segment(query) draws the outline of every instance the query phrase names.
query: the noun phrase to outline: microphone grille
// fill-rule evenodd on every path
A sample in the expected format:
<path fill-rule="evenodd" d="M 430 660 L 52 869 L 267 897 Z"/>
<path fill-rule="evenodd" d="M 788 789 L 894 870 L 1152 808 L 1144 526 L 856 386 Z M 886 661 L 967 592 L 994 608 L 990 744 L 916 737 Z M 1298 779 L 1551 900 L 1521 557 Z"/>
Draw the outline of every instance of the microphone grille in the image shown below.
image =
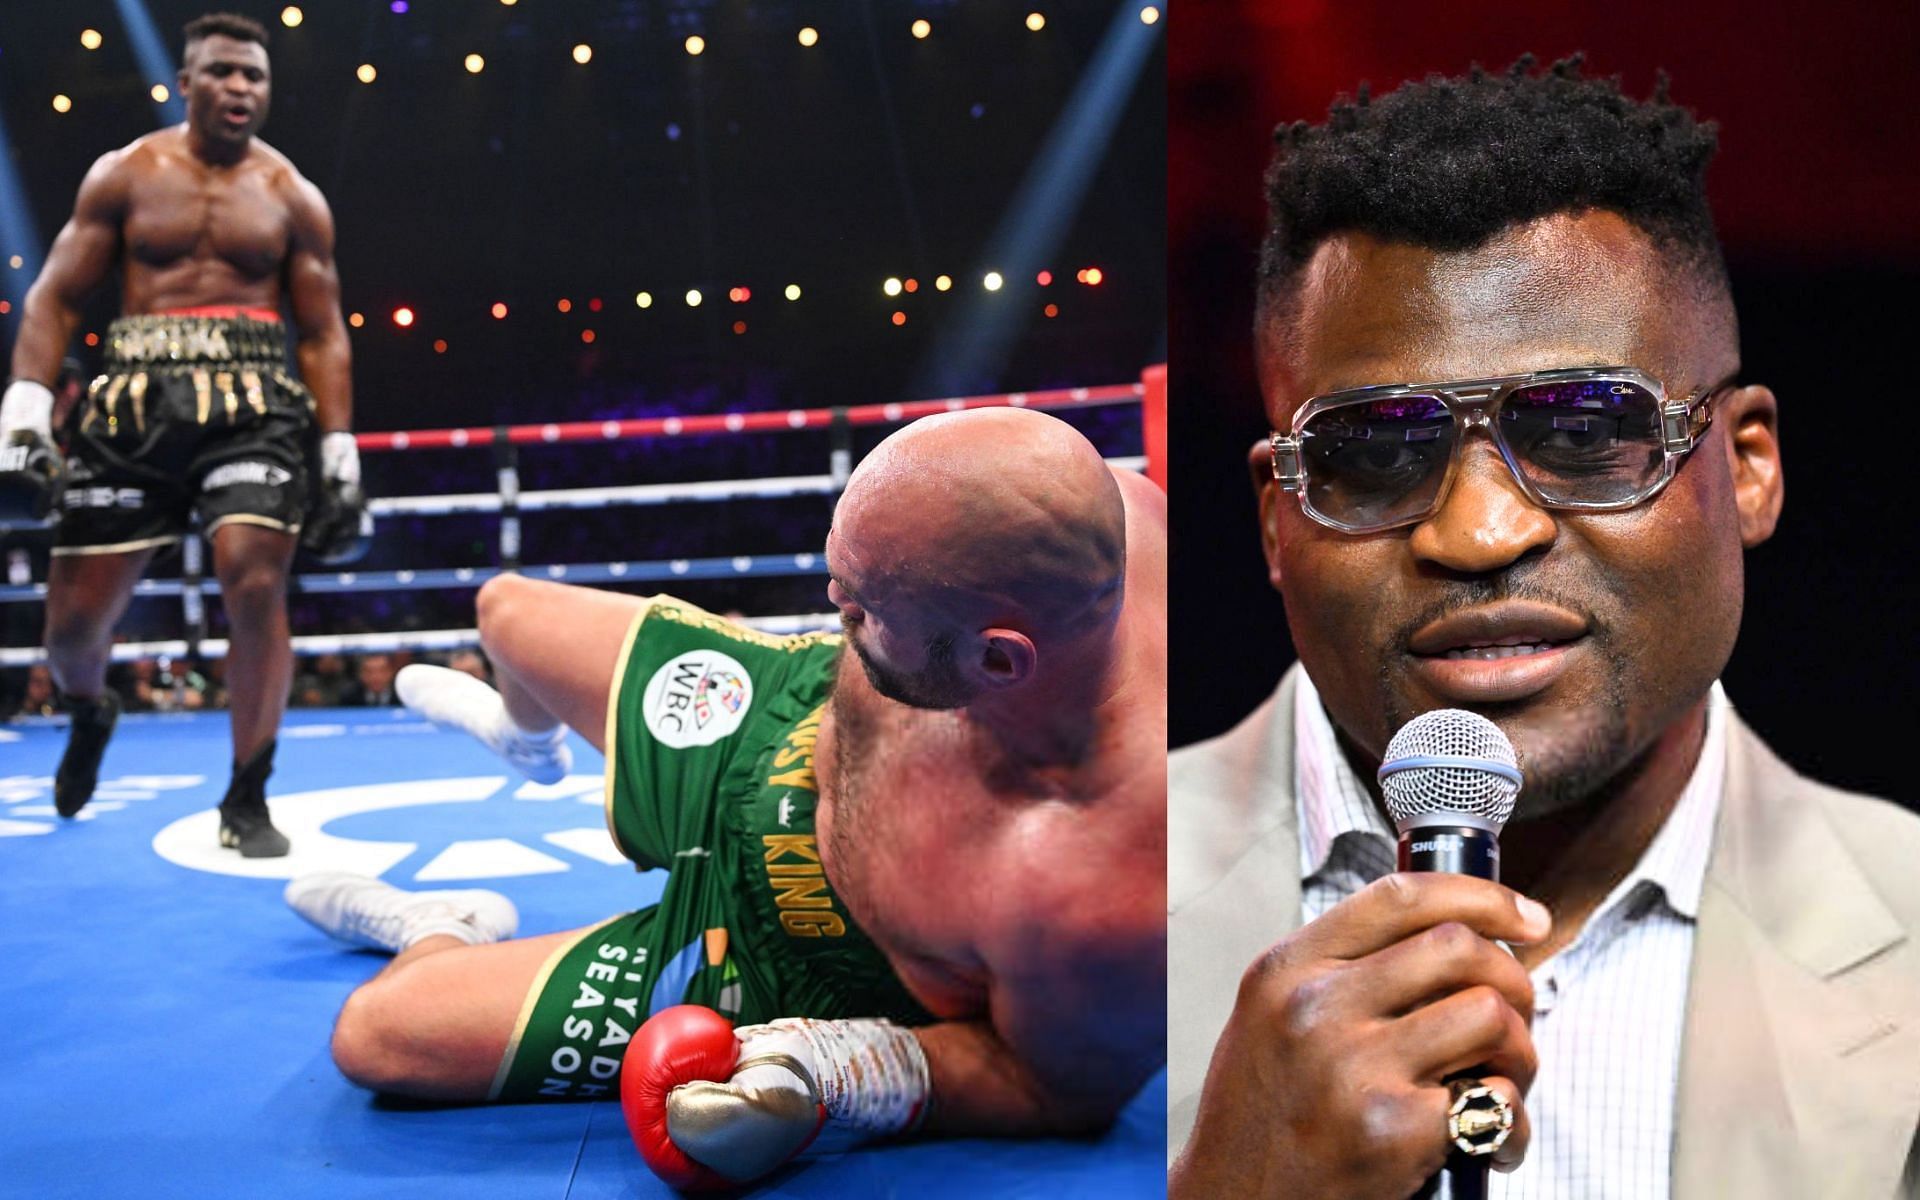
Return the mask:
<path fill-rule="evenodd" d="M 1438 814 L 1465 815 L 1500 829 L 1511 816 L 1521 781 L 1516 756 L 1509 740 L 1492 721 L 1474 712 L 1456 709 L 1438 709 L 1423 714 L 1406 723 L 1391 739 L 1378 774 L 1387 807 L 1397 825 Z"/>

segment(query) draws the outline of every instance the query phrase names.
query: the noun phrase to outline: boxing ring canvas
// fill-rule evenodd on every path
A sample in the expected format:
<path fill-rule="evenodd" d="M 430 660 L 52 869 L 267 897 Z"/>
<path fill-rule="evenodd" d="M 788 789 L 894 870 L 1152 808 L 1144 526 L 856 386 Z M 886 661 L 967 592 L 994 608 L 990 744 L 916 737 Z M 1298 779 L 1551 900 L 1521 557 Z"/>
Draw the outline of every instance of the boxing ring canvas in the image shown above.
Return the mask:
<path fill-rule="evenodd" d="M 654 902 L 664 876 L 638 872 L 614 851 L 603 824 L 598 753 L 575 739 L 576 775 L 549 787 L 526 783 L 470 738 L 437 731 L 401 709 L 295 710 L 285 721 L 270 791 L 273 817 L 295 846 L 289 858 L 245 860 L 216 846 L 214 809 L 227 782 L 226 714 L 127 715 L 109 748 L 95 799 L 75 822 L 53 813 L 50 779 L 65 742 L 64 721 L 0 725 L 0 1071 L 10 1100 L 0 1150 L 0 1194 L 37 1197 L 226 1196 L 270 1191 L 282 1197 L 649 1197 L 673 1195 L 637 1158 L 616 1101 L 485 1107 L 422 1106 L 380 1100 L 347 1083 L 332 1066 L 327 1045 L 333 1017 L 348 993 L 387 960 L 331 941 L 286 910 L 279 893 L 292 874 L 325 867 L 365 871 L 406 887 L 491 887 L 519 906 L 523 935 L 571 928 Z M 1164 1195 L 1165 1073 L 1146 1086 L 1109 1133 L 1093 1139 L 931 1141 L 865 1149 L 797 1164 L 749 1190 L 765 1197 L 1114 1197 Z"/>

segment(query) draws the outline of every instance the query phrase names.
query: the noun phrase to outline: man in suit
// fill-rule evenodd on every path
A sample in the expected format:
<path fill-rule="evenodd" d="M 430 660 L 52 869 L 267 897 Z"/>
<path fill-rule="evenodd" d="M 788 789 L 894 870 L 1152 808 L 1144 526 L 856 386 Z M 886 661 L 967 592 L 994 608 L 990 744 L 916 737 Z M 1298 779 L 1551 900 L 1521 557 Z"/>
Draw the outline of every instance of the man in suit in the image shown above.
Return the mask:
<path fill-rule="evenodd" d="M 1537 74 L 1528 58 L 1503 75 L 1437 79 L 1335 106 L 1325 126 L 1284 129 L 1269 182 L 1272 221 L 1262 256 L 1257 348 L 1272 437 L 1252 452 L 1267 560 L 1301 661 L 1271 699 L 1228 735 L 1171 756 L 1169 866 L 1170 1196 L 1411 1196 L 1447 1161 L 1458 1078 L 1482 1082 L 1513 1127 L 1492 1154 L 1495 1196 L 1868 1196 L 1915 1190 L 1909 1166 L 1920 1091 L 1920 821 L 1893 806 L 1799 779 L 1739 719 L 1716 683 L 1739 629 L 1744 551 L 1772 535 L 1783 497 L 1775 396 L 1739 379 L 1737 323 L 1703 185 L 1715 131 L 1657 94 L 1638 102 L 1567 61 Z M 1374 775 L 1393 731 L 1421 712 L 1450 706 L 1490 716 L 1514 745 L 1526 782 L 1502 839 L 1503 881 L 1400 874 Z"/>

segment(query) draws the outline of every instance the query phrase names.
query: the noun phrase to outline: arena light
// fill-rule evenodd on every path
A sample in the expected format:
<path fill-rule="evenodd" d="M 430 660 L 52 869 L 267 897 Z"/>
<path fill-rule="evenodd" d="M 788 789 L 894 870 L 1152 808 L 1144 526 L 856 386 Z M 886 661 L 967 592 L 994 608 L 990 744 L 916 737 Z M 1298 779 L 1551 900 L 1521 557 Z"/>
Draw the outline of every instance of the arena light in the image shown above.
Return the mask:
<path fill-rule="evenodd" d="M 597 297 L 589 298 L 588 305 L 589 311 L 596 313 L 601 312 L 604 306 L 601 298 Z"/>
<path fill-rule="evenodd" d="M 435 353 L 444 355 L 448 349 L 448 342 L 444 339 L 436 339 L 433 343 L 433 349 Z"/>
<path fill-rule="evenodd" d="M 283 25 L 289 28 L 295 28 L 302 24 L 304 17 L 302 10 L 296 6 L 287 6 L 280 12 L 280 19 Z"/>
<path fill-rule="evenodd" d="M 1048 318 L 1054 318 L 1058 316 L 1059 309 L 1057 304 L 1049 303 L 1044 310 L 1044 315 Z"/>
<path fill-rule="evenodd" d="M 811 47 L 817 44 L 819 37 L 818 31 L 812 27 L 803 27 L 798 34 L 798 42 L 803 47 Z"/>
<path fill-rule="evenodd" d="M 695 289 L 689 289 L 685 294 L 685 302 L 690 307 L 698 307 L 702 301 L 702 296 L 699 290 Z"/>
<path fill-rule="evenodd" d="M 706 47 L 705 39 L 699 35 L 691 35 L 685 39 L 684 46 L 687 53 L 692 56 L 697 56 L 703 53 Z"/>
<path fill-rule="evenodd" d="M 1031 31 L 1038 32 L 1045 28 L 1046 20 L 1045 15 L 1036 11 L 1029 13 L 1025 20 L 1026 27 Z"/>
<path fill-rule="evenodd" d="M 397 327 L 406 328 L 412 326 L 416 320 L 414 311 L 409 307 L 402 306 L 393 310 L 392 317 L 393 322 Z"/>
<path fill-rule="evenodd" d="M 24 258 L 20 255 L 17 254 L 10 256 L 8 262 L 9 267 L 15 270 L 21 269 L 24 264 Z"/>
<path fill-rule="evenodd" d="M 930 22 L 922 18 L 914 21 L 910 27 L 912 35 L 915 39 L 923 40 L 930 36 L 931 30 Z"/>
<path fill-rule="evenodd" d="M 743 320 L 737 320 L 732 325 L 732 332 L 736 335 L 743 335 L 747 329 L 747 323 Z"/>
<path fill-rule="evenodd" d="M 1132 4 L 1114 8 L 1098 45 L 1074 80 L 1072 91 L 1037 149 L 981 252 L 978 271 L 990 265 L 1014 278 L 1032 278 L 1050 262 L 1059 262 L 1065 238 L 1079 216 L 1131 97 L 1143 88 L 1161 87 L 1146 69 L 1162 43 L 1158 31 L 1143 27 Z M 908 394 L 952 395 L 981 378 L 995 378 L 1006 366 L 1026 326 L 1036 317 L 1034 309 L 970 290 L 959 313 L 942 319 L 934 344 L 909 384 Z"/>
<path fill-rule="evenodd" d="M 149 95 L 155 103 L 165 103 L 171 96 L 170 90 L 163 84 L 156 83 L 149 89 Z"/>
<path fill-rule="evenodd" d="M 790 284 L 785 286 L 784 293 L 786 298 L 790 301 L 796 301 L 802 296 L 802 290 L 798 284 Z"/>
<path fill-rule="evenodd" d="M 356 70 L 356 78 L 364 84 L 371 84 L 377 79 L 377 69 L 371 63 L 362 63 Z"/>
<path fill-rule="evenodd" d="M 1156 23 L 1161 15 L 1158 8 L 1151 6 L 1142 7 L 1139 15 L 1142 23 L 1150 26 Z"/>
<path fill-rule="evenodd" d="M 574 46 L 572 50 L 572 58 L 577 64 L 586 65 L 591 61 L 593 54 L 592 48 L 588 44 L 582 43 Z"/>
<path fill-rule="evenodd" d="M 6 261 L 11 270 L 0 275 L 0 298 L 16 309 L 24 303 L 26 291 L 41 264 L 37 248 L 45 244 L 40 237 L 32 208 L 27 199 L 24 183 L 8 132 L 4 110 L 0 107 L 0 245 L 20 247 L 22 251 L 10 253 Z"/>
<path fill-rule="evenodd" d="M 582 329 L 581 336 L 581 341 L 585 344 L 592 344 L 596 339 L 596 333 L 592 328 Z"/>
<path fill-rule="evenodd" d="M 52 100 L 52 106 L 55 111 L 63 114 L 69 112 L 72 107 L 72 100 L 65 94 L 56 94 Z"/>
<path fill-rule="evenodd" d="M 905 324 L 907 319 L 906 314 L 902 311 L 897 310 L 892 313 L 891 320 L 892 324 L 896 326 L 901 326 Z"/>
<path fill-rule="evenodd" d="M 506 318 L 509 312 L 508 306 L 503 302 L 496 302 L 490 307 L 490 312 L 494 319 L 498 320 L 502 320 Z"/>
<path fill-rule="evenodd" d="M 84 344 L 90 347 L 95 347 L 99 345 L 100 339 L 98 332 L 90 331 L 85 335 Z"/>
<path fill-rule="evenodd" d="M 983 284 L 986 290 L 994 292 L 1001 290 L 1004 281 L 1002 275 L 996 271 L 989 271 L 984 275 Z"/>
<path fill-rule="evenodd" d="M 1080 273 L 1081 282 L 1089 286 L 1098 286 L 1103 280 L 1104 276 L 1099 267 L 1089 267 Z"/>
<path fill-rule="evenodd" d="M 5 315 L 11 313 L 13 307 L 11 302 L 0 298 L 0 315 Z"/>
<path fill-rule="evenodd" d="M 943 292 L 950 290 L 952 286 L 952 280 L 950 276 L 943 274 L 936 277 L 935 282 L 935 286 L 936 290 Z"/>
<path fill-rule="evenodd" d="M 469 53 L 464 60 L 464 67 L 468 73 L 477 75 L 483 71 L 485 66 L 485 60 L 483 56 L 477 53 Z"/>
<path fill-rule="evenodd" d="M 914 278 L 909 278 L 905 280 L 903 285 L 904 291 L 910 294 L 918 292 L 919 286 L 918 281 Z"/>
<path fill-rule="evenodd" d="M 653 303 L 653 297 L 650 292 L 645 291 L 641 291 L 635 294 L 635 305 L 643 310 L 651 307 Z"/>
<path fill-rule="evenodd" d="M 359 312 L 354 312 L 349 314 L 347 320 L 349 325 L 354 328 L 360 328 L 364 326 L 365 322 L 365 318 L 363 314 Z"/>
<path fill-rule="evenodd" d="M 902 290 L 902 281 L 895 277 L 888 277 L 883 284 L 883 293 L 890 297 L 898 296 Z"/>
<path fill-rule="evenodd" d="M 1036 281 L 1039 285 L 1044 287 L 1050 285 L 1053 279 L 1052 273 L 1047 270 L 1041 270 L 1036 277 Z"/>
<path fill-rule="evenodd" d="M 570 298 L 562 298 L 558 300 L 556 307 L 558 311 L 563 314 L 571 312 L 573 306 Z"/>
<path fill-rule="evenodd" d="M 407 0 L 392 0 L 389 5 L 390 11 L 396 14 L 406 14 L 409 10 L 409 6 Z"/>
<path fill-rule="evenodd" d="M 144 0 L 115 0 L 114 7 L 121 19 L 124 34 L 133 55 L 139 77 L 154 81 L 165 81 L 175 78 L 179 67 L 179 60 L 168 40 L 162 37 Z M 185 108 L 181 96 L 173 95 L 167 101 L 161 102 L 154 114 L 157 126 L 164 128 L 179 124 L 185 119 Z"/>
<path fill-rule="evenodd" d="M 89 51 L 98 50 L 103 43 L 103 36 L 99 31 L 91 28 L 82 29 L 79 39 L 82 46 Z"/>

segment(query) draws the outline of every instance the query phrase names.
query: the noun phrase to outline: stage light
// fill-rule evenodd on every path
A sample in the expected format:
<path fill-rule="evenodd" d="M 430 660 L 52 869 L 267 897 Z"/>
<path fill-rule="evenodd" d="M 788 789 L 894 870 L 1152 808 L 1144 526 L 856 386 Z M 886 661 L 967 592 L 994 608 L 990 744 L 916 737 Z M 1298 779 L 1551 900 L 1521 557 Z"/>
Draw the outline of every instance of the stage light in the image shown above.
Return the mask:
<path fill-rule="evenodd" d="M 415 322 L 415 314 L 413 310 L 407 307 L 400 307 L 393 310 L 392 319 L 395 325 L 404 328 L 409 327 Z"/>
<path fill-rule="evenodd" d="M 905 324 L 907 319 L 906 314 L 902 311 L 896 311 L 892 315 L 891 320 L 893 325 L 897 326 L 901 326 Z"/>
<path fill-rule="evenodd" d="M 1046 270 L 1042 270 L 1037 274 L 1036 279 L 1037 283 L 1041 286 L 1049 286 L 1053 279 L 1051 272 Z"/>
<path fill-rule="evenodd" d="M 812 27 L 803 27 L 798 34 L 799 44 L 804 47 L 811 47 L 818 43 L 819 37 L 817 30 Z"/>
<path fill-rule="evenodd" d="M 747 329 L 747 323 L 743 320 L 733 322 L 732 329 L 733 333 L 737 335 L 741 335 L 745 333 Z"/>
<path fill-rule="evenodd" d="M 913 38 L 925 40 L 930 34 L 931 30 L 930 23 L 924 19 L 917 19 L 912 23 L 911 31 Z"/>
<path fill-rule="evenodd" d="M 604 306 L 602 299 L 598 297 L 593 297 L 588 302 L 588 307 L 591 312 L 601 312 Z"/>
<path fill-rule="evenodd" d="M 798 284 L 788 284 L 784 291 L 785 297 L 790 301 L 797 301 L 800 297 L 803 291 Z"/>
<path fill-rule="evenodd" d="M 377 77 L 377 70 L 371 63 L 362 63 L 356 70 L 356 77 L 364 84 L 372 84 Z"/>
<path fill-rule="evenodd" d="M 983 284 L 987 291 L 999 291 L 1003 285 L 1003 277 L 998 271 L 991 271 L 985 274 Z"/>
<path fill-rule="evenodd" d="M 582 344 L 592 344 L 596 338 L 596 332 L 591 328 L 582 330 L 581 337 Z"/>
<path fill-rule="evenodd" d="M 354 328 L 361 328 L 365 323 L 365 319 L 363 314 L 358 312 L 352 312 L 347 319 L 349 325 Z"/>
<path fill-rule="evenodd" d="M 950 290 L 952 283 L 951 277 L 947 275 L 943 274 L 935 278 L 935 286 L 936 290 L 944 292 Z"/>
<path fill-rule="evenodd" d="M 287 6 L 280 12 L 280 21 L 288 28 L 298 27 L 304 19 L 303 11 L 298 6 Z"/>
<path fill-rule="evenodd" d="M 888 297 L 898 296 L 902 290 L 902 283 L 900 279 L 893 277 L 888 277 L 883 284 L 883 291 Z"/>
<path fill-rule="evenodd" d="M 464 65 L 467 72 L 471 74 L 479 74 L 485 68 L 485 60 L 483 56 L 477 53 L 469 53 L 464 60 Z"/>
<path fill-rule="evenodd" d="M 689 307 L 698 307 L 702 301 L 702 294 L 696 289 L 689 289 L 685 295 L 685 301 Z"/>
<path fill-rule="evenodd" d="M 689 55 L 696 56 L 700 55 L 706 47 L 705 39 L 699 35 L 691 35 L 685 41 L 684 46 L 686 51 Z"/>
<path fill-rule="evenodd" d="M 1059 310 L 1057 305 L 1051 303 L 1045 306 L 1044 315 L 1049 318 L 1057 317 Z"/>
<path fill-rule="evenodd" d="M 103 37 L 99 31 L 91 28 L 81 30 L 80 42 L 85 49 L 91 51 L 99 49 L 103 42 Z"/>
<path fill-rule="evenodd" d="M 69 97 L 64 94 L 57 94 L 53 97 L 52 106 L 57 113 L 64 113 L 70 111 L 72 103 Z"/>
<path fill-rule="evenodd" d="M 448 344 L 445 339 L 436 339 L 433 344 L 433 349 L 436 354 L 445 354 L 448 348 Z"/>
<path fill-rule="evenodd" d="M 88 332 L 85 337 L 84 341 L 87 346 L 94 347 L 99 344 L 100 338 L 98 332 Z"/>
<path fill-rule="evenodd" d="M 569 313 L 572 309 L 572 303 L 570 299 L 566 298 L 561 298 L 557 303 L 557 310 L 563 314 Z"/>
<path fill-rule="evenodd" d="M 1089 286 L 1097 286 L 1102 282 L 1104 277 L 1102 271 L 1096 267 L 1088 267 L 1081 273 L 1083 282 Z"/>
<path fill-rule="evenodd" d="M 650 308 L 653 303 L 653 298 L 650 292 L 642 291 L 636 293 L 635 300 L 636 306 L 643 309 Z"/>
<path fill-rule="evenodd" d="M 1044 28 L 1046 21 L 1045 16 L 1037 10 L 1028 14 L 1025 21 L 1026 26 L 1030 31 L 1039 32 Z"/>
<path fill-rule="evenodd" d="M 1156 7 L 1150 6 L 1141 8 L 1140 19 L 1144 25 L 1152 25 L 1156 23 L 1160 16 L 1160 12 Z"/>
<path fill-rule="evenodd" d="M 517 2 L 517 0 L 500 0 L 503 6 L 510 7 L 514 6 Z"/>
<path fill-rule="evenodd" d="M 917 292 L 919 286 L 917 280 L 913 278 L 909 278 L 904 281 L 904 290 L 908 293 L 913 293 Z"/>
<path fill-rule="evenodd" d="M 6 315 L 12 311 L 12 306 L 10 301 L 4 300 L 0 300 L 0 315 Z"/>
<path fill-rule="evenodd" d="M 156 84 L 151 87 L 149 94 L 155 103 L 165 103 L 170 97 L 170 90 L 163 84 Z"/>
<path fill-rule="evenodd" d="M 590 62 L 593 54 L 592 48 L 583 42 L 574 46 L 572 50 L 572 57 L 577 64 L 584 65 Z"/>
<path fill-rule="evenodd" d="M 392 12 L 396 14 L 403 14 L 407 13 L 409 8 L 407 0 L 391 0 L 389 7 Z"/>
<path fill-rule="evenodd" d="M 24 264 L 24 258 L 20 255 L 11 255 L 8 261 L 10 268 L 18 270 L 22 268 Z"/>
<path fill-rule="evenodd" d="M 505 319 L 509 311 L 508 306 L 503 302 L 496 302 L 491 306 L 490 313 L 496 320 Z"/>

